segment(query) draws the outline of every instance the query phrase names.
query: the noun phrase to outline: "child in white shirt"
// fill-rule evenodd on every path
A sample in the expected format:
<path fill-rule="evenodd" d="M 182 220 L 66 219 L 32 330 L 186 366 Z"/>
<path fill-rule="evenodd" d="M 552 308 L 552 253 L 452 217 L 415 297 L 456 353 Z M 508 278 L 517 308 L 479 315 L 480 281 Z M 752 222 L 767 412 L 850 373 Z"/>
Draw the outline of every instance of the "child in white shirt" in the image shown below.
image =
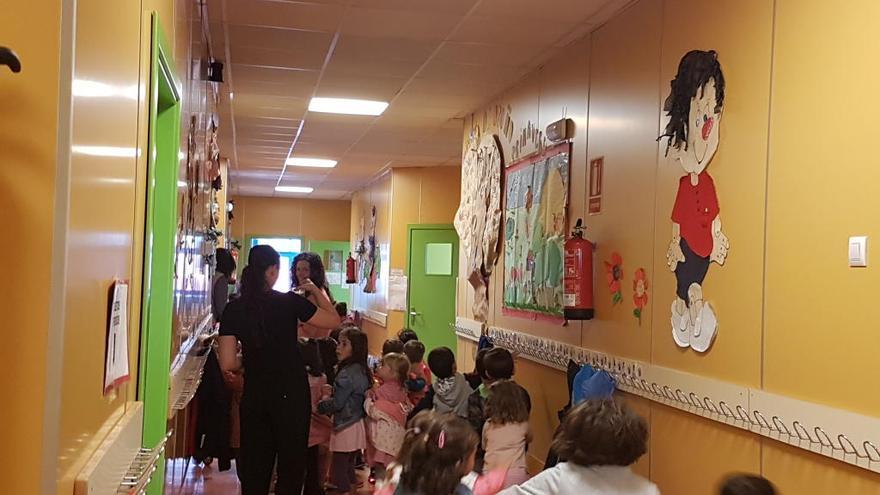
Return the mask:
<path fill-rule="evenodd" d="M 568 413 L 553 443 L 553 447 L 565 461 L 542 472 L 524 484 L 506 489 L 499 495 L 541 495 L 545 494 L 568 495 L 659 495 L 659 489 L 651 482 L 633 473 L 630 468 L 646 451 L 647 429 L 645 421 L 623 404 L 610 399 L 585 401 Z"/>

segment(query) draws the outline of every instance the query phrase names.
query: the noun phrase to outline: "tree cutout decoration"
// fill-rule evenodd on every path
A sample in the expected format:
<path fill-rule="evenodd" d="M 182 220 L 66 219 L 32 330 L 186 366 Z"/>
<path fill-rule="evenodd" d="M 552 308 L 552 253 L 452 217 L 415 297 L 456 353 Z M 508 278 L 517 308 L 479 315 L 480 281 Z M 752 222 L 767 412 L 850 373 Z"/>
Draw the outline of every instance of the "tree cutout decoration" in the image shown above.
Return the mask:
<path fill-rule="evenodd" d="M 635 308 L 634 307 L 633 314 L 638 320 L 640 326 L 641 322 L 643 310 L 648 304 L 648 291 L 649 285 L 646 272 L 643 268 L 638 268 L 635 273 L 633 283 L 633 300 Z"/>
<path fill-rule="evenodd" d="M 461 201 L 453 223 L 460 238 L 466 262 L 467 279 L 474 290 L 473 314 L 475 320 L 486 323 L 489 314 L 488 283 L 498 257 L 498 248 L 502 213 L 501 204 L 501 180 L 502 160 L 500 148 L 496 136 L 489 134 L 481 135 L 477 133 L 468 140 L 468 148 L 463 158 L 462 171 Z"/>
<path fill-rule="evenodd" d="M 606 276 L 609 290 L 612 295 L 612 305 L 620 304 L 623 300 L 621 292 L 621 281 L 624 279 L 622 266 L 623 262 L 621 255 L 614 251 L 611 256 L 611 261 L 604 262 L 606 269 Z"/>
<path fill-rule="evenodd" d="M 671 321 L 674 340 L 681 347 L 690 347 L 699 352 L 707 351 L 715 338 L 717 327 L 716 316 L 711 306 L 704 298 L 702 284 L 712 261 L 723 265 L 728 255 L 729 241 L 721 230 L 720 209 L 713 178 L 705 171 L 718 148 L 720 127 L 725 91 L 724 77 L 715 51 L 692 50 L 681 59 L 676 76 L 671 82 L 671 91 L 664 104 L 664 110 L 670 119 L 659 139 L 667 138 L 666 154 L 677 162 L 687 174 L 680 178 L 675 202 L 672 213 L 672 238 L 667 253 L 667 265 L 677 278 L 676 298 L 671 305 Z"/>

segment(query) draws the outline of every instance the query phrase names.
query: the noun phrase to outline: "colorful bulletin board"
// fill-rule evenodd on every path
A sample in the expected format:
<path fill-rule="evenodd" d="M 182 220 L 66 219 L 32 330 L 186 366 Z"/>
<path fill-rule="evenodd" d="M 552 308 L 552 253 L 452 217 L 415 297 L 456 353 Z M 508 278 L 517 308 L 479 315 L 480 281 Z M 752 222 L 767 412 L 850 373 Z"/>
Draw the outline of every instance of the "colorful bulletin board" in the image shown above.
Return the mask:
<path fill-rule="evenodd" d="M 569 143 L 563 143 L 514 164 L 506 170 L 505 180 L 504 233 L 504 278 L 503 313 L 507 315 L 535 318 L 563 319 L 563 249 L 565 241 L 571 147 Z"/>

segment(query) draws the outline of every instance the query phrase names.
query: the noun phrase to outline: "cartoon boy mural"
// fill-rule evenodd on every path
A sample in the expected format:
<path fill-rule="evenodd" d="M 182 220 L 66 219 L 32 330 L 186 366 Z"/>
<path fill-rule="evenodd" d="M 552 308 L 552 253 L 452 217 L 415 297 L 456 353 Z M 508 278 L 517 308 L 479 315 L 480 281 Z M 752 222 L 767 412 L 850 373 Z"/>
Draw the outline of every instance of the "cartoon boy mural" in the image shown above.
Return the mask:
<path fill-rule="evenodd" d="M 704 300 L 702 284 L 712 261 L 724 265 L 729 249 L 729 240 L 721 231 L 720 209 L 713 179 L 705 170 L 718 148 L 720 122 L 723 108 L 725 85 L 723 74 L 715 51 L 694 50 L 689 52 L 681 59 L 675 79 L 671 81 L 671 91 L 663 106 L 670 119 L 661 138 L 667 138 L 666 155 L 676 159 L 687 174 L 681 177 L 672 213 L 673 235 L 667 254 L 667 265 L 677 278 L 677 297 L 673 303 L 671 320 L 674 339 L 679 346 L 692 348 L 699 352 L 705 352 L 711 345 L 716 334 L 717 320 L 711 306 Z"/>

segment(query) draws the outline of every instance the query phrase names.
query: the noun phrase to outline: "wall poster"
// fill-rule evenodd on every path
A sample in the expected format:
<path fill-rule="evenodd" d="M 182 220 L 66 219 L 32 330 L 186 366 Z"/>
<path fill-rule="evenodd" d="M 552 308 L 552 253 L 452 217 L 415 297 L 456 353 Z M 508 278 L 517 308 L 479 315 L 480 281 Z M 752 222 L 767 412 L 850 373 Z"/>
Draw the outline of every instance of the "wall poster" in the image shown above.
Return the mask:
<path fill-rule="evenodd" d="M 504 279 L 503 310 L 505 314 L 535 318 L 541 316 L 563 320 L 563 274 L 564 246 L 567 223 L 566 216 L 568 201 L 570 159 L 571 149 L 569 142 L 545 149 L 542 153 L 512 165 L 506 172 L 506 189 L 504 215 Z"/>
<path fill-rule="evenodd" d="M 727 236 L 722 232 L 719 203 L 713 178 L 706 170 L 718 149 L 720 128 L 725 92 L 724 76 L 715 51 L 692 50 L 683 56 L 664 105 L 669 121 L 661 138 L 667 138 L 666 154 L 681 166 L 685 173 L 680 178 L 671 218 L 672 222 L 672 236 L 667 253 L 667 266 L 675 275 L 677 283 L 676 296 L 671 305 L 671 322 L 673 337 L 678 346 L 691 348 L 698 352 L 706 352 L 714 341 L 718 324 L 714 309 L 706 299 L 702 285 L 712 262 L 724 265 L 730 246 Z"/>

